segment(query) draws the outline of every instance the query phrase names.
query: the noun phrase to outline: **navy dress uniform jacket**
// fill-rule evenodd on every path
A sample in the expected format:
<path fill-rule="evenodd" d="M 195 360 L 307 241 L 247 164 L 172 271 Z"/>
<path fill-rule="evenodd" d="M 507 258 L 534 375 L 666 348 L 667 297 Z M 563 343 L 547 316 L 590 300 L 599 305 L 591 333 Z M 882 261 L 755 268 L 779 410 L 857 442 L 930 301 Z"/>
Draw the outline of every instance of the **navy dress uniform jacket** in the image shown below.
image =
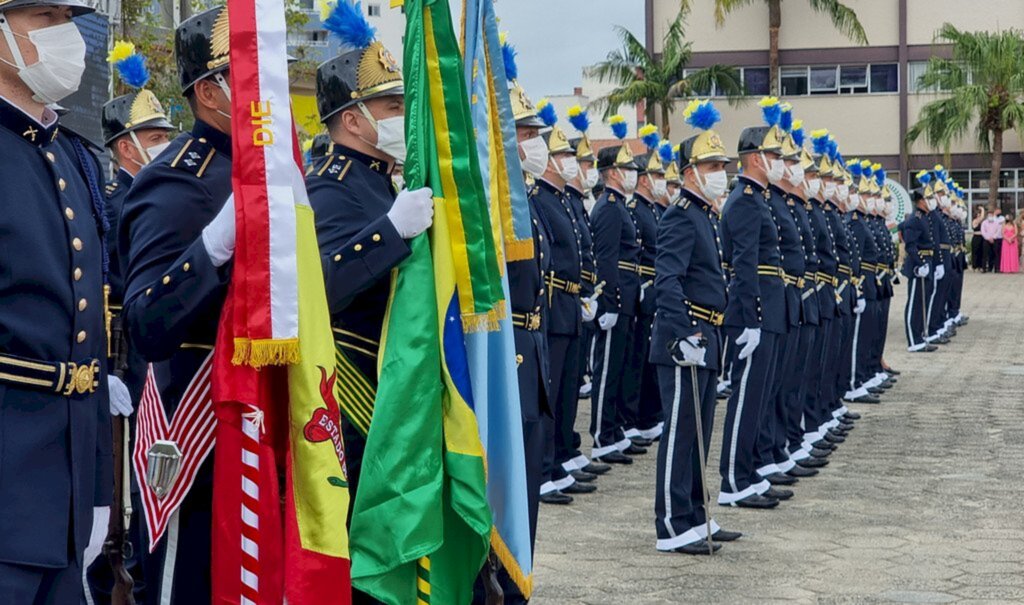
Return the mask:
<path fill-rule="evenodd" d="M 878 278 L 876 266 L 882 258 L 874 237 L 864 215 L 859 211 L 855 211 L 850 220 L 850 226 L 853 237 L 853 241 L 859 253 L 860 264 L 861 290 L 862 297 L 866 300 L 879 300 L 879 292 Z"/>
<path fill-rule="evenodd" d="M 837 256 L 838 270 L 837 278 L 840 284 L 837 289 L 838 301 L 838 313 L 843 316 L 852 316 L 857 302 L 856 287 L 851 280 L 854 275 L 853 271 L 854 263 L 851 248 L 850 236 L 846 222 L 840 211 L 834 205 L 829 204 L 830 211 L 825 214 L 834 242 Z"/>
<path fill-rule="evenodd" d="M 804 286 L 800 294 L 801 300 L 801 322 L 806 325 L 819 325 L 819 310 L 817 298 L 814 294 L 815 286 L 814 278 L 819 266 L 815 237 L 811 225 L 805 201 L 792 194 L 786 199 L 786 205 L 800 232 L 800 241 L 803 249 L 804 267 Z"/>
<path fill-rule="evenodd" d="M 819 260 L 818 274 L 819 280 L 817 289 L 820 319 L 829 320 L 837 316 L 837 303 L 835 297 L 835 289 L 831 282 L 827 283 L 821 283 L 838 275 L 838 255 L 832 231 L 826 213 L 833 212 L 833 207 L 825 204 L 819 200 L 813 199 L 807 202 L 809 209 L 809 216 L 816 239 L 816 249 Z"/>
<path fill-rule="evenodd" d="M 655 263 L 658 249 L 657 244 L 659 218 L 660 214 L 656 204 L 638 193 L 629 207 L 641 241 L 641 250 L 640 257 L 641 273 L 640 277 L 641 287 L 646 283 L 651 282 L 644 292 L 643 300 L 639 304 L 639 310 L 638 314 L 649 318 L 653 316 L 656 310 L 656 291 L 653 285 L 655 278 Z"/>
<path fill-rule="evenodd" d="M 789 327 L 795 327 L 800 324 L 801 308 L 801 290 L 797 285 L 797 280 L 803 277 L 806 269 L 805 255 L 802 243 L 802 235 L 794 217 L 788 210 L 788 205 L 796 202 L 785 192 L 773 184 L 770 188 L 769 204 L 778 232 L 781 265 L 787 275 L 786 296 L 786 310 Z"/>
<path fill-rule="evenodd" d="M 943 215 L 940 209 L 936 209 L 929 212 L 926 217 L 929 225 L 934 252 L 932 256 L 932 276 L 935 272 L 934 269 L 941 264 L 947 274 L 952 270 L 951 243 L 949 234 L 943 219 Z"/>
<path fill-rule="evenodd" d="M 655 316 L 650 354 L 651 363 L 673 367 L 672 348 L 678 341 L 699 333 L 707 340 L 706 369 L 718 371 L 721 348 L 718 327 L 708 321 L 707 315 L 698 311 L 699 317 L 694 315 L 692 305 L 721 314 L 726 310 L 726 281 L 722 268 L 718 228 L 713 208 L 697 195 L 683 188 L 681 201 L 665 211 L 658 226 L 658 252 L 656 263 L 657 312 Z"/>
<path fill-rule="evenodd" d="M 106 380 L 106 339 L 103 297 L 102 180 L 99 164 L 80 138 L 60 128 L 56 121 L 46 127 L 0 98 L 0 148 L 5 149 L 0 167 L 4 207 L 0 218 L 0 371 L 8 376 L 0 381 L 0 562 L 52 568 L 65 568 L 85 549 L 90 536 L 93 506 L 109 504 L 112 493 L 111 435 Z M 91 367 L 95 360 L 98 370 L 92 377 L 95 391 L 66 395 L 59 368 L 70 362 Z M 37 371 L 8 363 L 12 356 L 47 367 Z"/>
<path fill-rule="evenodd" d="M 582 243 L 577 220 L 566 194 L 556 188 L 544 179 L 539 179 L 530 192 L 531 201 L 536 210 L 537 217 L 544 227 L 544 232 L 548 233 L 549 266 L 545 273 L 545 287 L 547 291 L 548 323 L 546 330 L 549 334 L 575 336 L 580 334 L 582 321 L 579 291 L 581 279 L 582 263 L 581 249 Z"/>
<path fill-rule="evenodd" d="M 767 190 L 755 181 L 741 175 L 737 185 L 730 194 L 721 217 L 721 235 L 724 260 L 731 268 L 732 278 L 729 284 L 725 326 L 740 328 L 759 328 L 779 335 L 787 332 L 786 297 L 784 280 L 777 275 L 763 275 L 758 268 L 780 267 L 781 257 L 778 239 L 778 230 L 772 217 L 767 198 Z"/>
<path fill-rule="evenodd" d="M 593 243 L 592 230 L 589 215 L 584 204 L 585 194 L 568 184 L 565 191 L 575 216 L 580 236 L 581 271 L 581 297 L 591 297 L 598 282 Z"/>
<path fill-rule="evenodd" d="M 598 318 L 605 313 L 616 313 L 627 316 L 635 316 L 639 299 L 640 276 L 638 271 L 641 245 L 638 231 L 627 208 L 625 195 L 608 187 L 595 204 L 591 217 L 597 275 L 605 282 L 602 294 L 598 300 Z"/>
<path fill-rule="evenodd" d="M 918 208 L 900 224 L 900 230 L 902 234 L 905 252 L 902 270 L 903 275 L 909 278 L 914 278 L 919 267 L 926 264 L 930 266 L 930 261 L 929 257 L 932 253 L 933 244 L 930 227 L 927 221 L 925 212 Z M 926 250 L 926 254 L 921 253 Z"/>

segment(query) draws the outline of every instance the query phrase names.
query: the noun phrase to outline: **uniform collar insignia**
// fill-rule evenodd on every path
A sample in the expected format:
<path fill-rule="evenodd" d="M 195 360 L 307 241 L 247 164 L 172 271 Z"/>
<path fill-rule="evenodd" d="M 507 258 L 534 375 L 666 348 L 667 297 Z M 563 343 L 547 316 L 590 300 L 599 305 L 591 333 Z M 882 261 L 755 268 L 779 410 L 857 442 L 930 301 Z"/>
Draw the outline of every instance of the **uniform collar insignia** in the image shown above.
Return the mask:
<path fill-rule="evenodd" d="M 6 128 L 22 138 L 29 143 L 41 147 L 48 145 L 55 139 L 58 125 L 56 118 L 49 126 L 44 126 L 21 110 L 0 97 L 0 127 Z"/>
<path fill-rule="evenodd" d="M 563 193 L 563 191 L 559 189 L 553 184 L 548 181 L 542 177 L 537 180 L 537 184 L 553 193 L 557 196 L 561 196 Z"/>
<path fill-rule="evenodd" d="M 231 158 L 232 145 L 230 135 L 224 133 L 218 130 L 201 120 L 197 119 L 194 124 L 191 133 L 194 139 L 203 139 L 213 147 L 217 152 Z"/>
<path fill-rule="evenodd" d="M 754 192 L 752 187 L 750 185 L 746 185 L 743 191 L 744 194 L 749 195 L 753 195 Z"/>
<path fill-rule="evenodd" d="M 386 177 L 390 175 L 390 171 L 388 162 L 373 157 L 340 144 L 335 144 L 334 149 L 335 154 L 357 161 L 372 171 Z"/>

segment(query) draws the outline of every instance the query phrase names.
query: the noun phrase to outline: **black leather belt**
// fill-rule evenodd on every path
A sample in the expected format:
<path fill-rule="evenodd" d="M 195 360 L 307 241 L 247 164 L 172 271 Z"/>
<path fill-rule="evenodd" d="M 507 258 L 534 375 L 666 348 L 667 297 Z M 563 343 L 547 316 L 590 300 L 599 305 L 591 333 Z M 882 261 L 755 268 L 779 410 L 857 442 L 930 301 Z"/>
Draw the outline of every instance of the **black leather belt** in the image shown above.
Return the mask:
<path fill-rule="evenodd" d="M 540 313 L 528 313 L 522 314 L 516 313 L 512 313 L 512 322 L 513 326 L 530 331 L 538 331 L 541 326 L 541 317 Z"/>
<path fill-rule="evenodd" d="M 54 392 L 65 396 L 82 395 L 95 392 L 99 385 L 98 378 L 100 370 L 100 362 L 96 359 L 87 360 L 80 363 L 72 362 L 49 362 L 9 355 L 0 355 L 0 381 L 20 387 L 30 387 Z"/>
<path fill-rule="evenodd" d="M 687 302 L 692 317 L 703 320 L 717 327 L 721 326 L 724 322 L 724 313 L 711 309 Z"/>

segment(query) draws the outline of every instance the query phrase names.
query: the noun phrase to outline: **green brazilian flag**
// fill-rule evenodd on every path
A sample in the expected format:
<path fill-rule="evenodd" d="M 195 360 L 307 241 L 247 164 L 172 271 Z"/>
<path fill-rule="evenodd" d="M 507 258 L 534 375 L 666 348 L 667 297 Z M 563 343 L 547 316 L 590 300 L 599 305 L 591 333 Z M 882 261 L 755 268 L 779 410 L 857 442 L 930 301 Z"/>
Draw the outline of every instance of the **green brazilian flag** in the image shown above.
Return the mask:
<path fill-rule="evenodd" d="M 407 20 L 404 62 L 408 155 L 404 172 L 409 189 L 431 187 L 435 201 L 435 218 L 430 232 L 410 241 L 411 255 L 392 272 L 392 289 L 382 333 L 378 385 L 350 526 L 352 586 L 390 604 L 435 603 L 461 605 L 471 602 L 473 583 L 488 553 L 492 519 L 486 496 L 484 456 L 472 403 L 463 329 L 481 325 L 479 318 L 499 316 L 504 310 L 493 238 L 482 186 L 464 82 L 462 63 L 446 0 L 410 0 L 404 3 Z M 473 295 L 467 304 L 456 284 L 467 284 Z"/>

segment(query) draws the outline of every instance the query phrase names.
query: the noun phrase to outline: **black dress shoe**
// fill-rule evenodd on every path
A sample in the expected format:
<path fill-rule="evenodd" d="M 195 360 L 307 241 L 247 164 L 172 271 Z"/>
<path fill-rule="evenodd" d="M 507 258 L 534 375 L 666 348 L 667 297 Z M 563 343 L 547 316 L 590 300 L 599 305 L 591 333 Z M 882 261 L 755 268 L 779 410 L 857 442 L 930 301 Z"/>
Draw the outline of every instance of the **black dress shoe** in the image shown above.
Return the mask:
<path fill-rule="evenodd" d="M 833 436 L 845 438 L 848 434 L 846 431 L 842 430 L 837 427 L 834 427 L 827 430 L 827 434 L 833 435 Z"/>
<path fill-rule="evenodd" d="M 861 419 L 862 415 L 856 412 L 847 410 L 843 415 L 843 417 L 849 420 L 856 420 Z"/>
<path fill-rule="evenodd" d="M 938 347 L 932 344 L 928 344 L 923 350 L 925 352 L 933 352 L 938 350 Z"/>
<path fill-rule="evenodd" d="M 879 384 L 877 388 L 884 390 L 888 390 L 892 388 L 893 384 L 887 381 L 883 381 L 883 382 Z"/>
<path fill-rule="evenodd" d="M 540 496 L 540 502 L 547 504 L 567 505 L 573 502 L 573 498 L 572 497 L 561 492 L 561 491 L 556 490 Z"/>
<path fill-rule="evenodd" d="M 716 399 L 719 400 L 724 400 L 728 399 L 729 395 L 728 391 L 724 391 L 717 392 L 716 395 Z"/>
<path fill-rule="evenodd" d="M 867 390 L 869 394 L 877 396 L 883 392 L 883 389 L 877 386 L 873 387 L 868 387 Z"/>
<path fill-rule="evenodd" d="M 769 487 L 768 491 L 763 494 L 764 496 L 778 500 L 787 500 L 792 498 L 794 494 L 792 490 L 776 488 L 777 487 Z"/>
<path fill-rule="evenodd" d="M 653 440 L 645 438 L 641 436 L 637 436 L 629 438 L 633 445 L 646 448 L 652 446 Z"/>
<path fill-rule="evenodd" d="M 823 467 L 829 464 L 829 460 L 825 458 L 821 458 L 812 456 L 799 461 L 799 465 L 804 467 L 814 469 Z"/>
<path fill-rule="evenodd" d="M 816 448 L 830 452 L 833 450 L 837 449 L 837 446 L 823 439 L 812 443 L 812 449 Z"/>
<path fill-rule="evenodd" d="M 579 470 L 575 470 L 570 473 L 573 478 L 578 482 L 586 483 L 590 483 L 596 480 L 597 476 L 596 474 L 591 473 Z"/>
<path fill-rule="evenodd" d="M 772 485 L 794 485 L 798 480 L 794 477 L 788 476 L 780 472 L 770 474 L 764 477 Z"/>
<path fill-rule="evenodd" d="M 870 394 L 865 394 L 867 395 L 862 395 L 850 400 L 853 404 L 854 403 L 877 404 L 881 402 L 880 398 L 874 395 Z"/>
<path fill-rule="evenodd" d="M 673 552 L 692 555 L 708 555 L 712 553 L 712 551 L 716 552 L 721 548 L 720 544 L 715 543 L 712 549 L 707 542 L 703 539 L 696 542 L 673 549 L 668 552 Z"/>
<path fill-rule="evenodd" d="M 606 455 L 597 458 L 595 458 L 601 462 L 613 464 L 633 464 L 633 459 L 616 450 Z"/>
<path fill-rule="evenodd" d="M 833 444 L 837 444 L 844 443 L 846 439 L 844 437 L 832 434 L 833 433 L 826 432 L 823 439 L 828 442 Z"/>
<path fill-rule="evenodd" d="M 725 529 L 720 529 L 713 533 L 712 538 L 715 543 L 722 542 L 731 542 L 740 538 L 743 534 L 740 532 L 724 530 Z"/>
<path fill-rule="evenodd" d="M 754 494 L 732 503 L 731 505 L 736 507 L 760 509 L 769 509 L 777 507 L 779 503 L 779 500 L 763 495 Z"/>
<path fill-rule="evenodd" d="M 622 453 L 628 455 L 642 455 L 647 453 L 647 449 L 634 444 L 630 444 Z"/>
<path fill-rule="evenodd" d="M 943 345 L 948 344 L 951 342 L 949 338 L 945 336 L 944 336 L 931 341 L 935 344 Z"/>
<path fill-rule="evenodd" d="M 786 472 L 787 475 L 799 478 L 806 478 L 815 476 L 820 472 L 816 469 L 804 467 L 799 462 L 792 468 Z"/>
<path fill-rule="evenodd" d="M 813 446 L 809 452 L 810 456 L 817 458 L 826 458 L 834 452 L 834 449 L 821 449 Z"/>
<path fill-rule="evenodd" d="M 844 422 L 841 418 L 839 423 L 836 428 L 844 431 L 848 432 L 854 429 L 855 425 L 851 422 Z"/>
<path fill-rule="evenodd" d="M 588 473 L 595 475 L 601 475 L 607 473 L 611 468 L 609 465 L 598 462 L 594 462 L 592 461 L 583 467 L 582 471 Z"/>
<path fill-rule="evenodd" d="M 897 376 L 901 375 L 901 372 L 891 367 L 883 367 L 883 371 L 890 375 L 891 376 Z"/>
<path fill-rule="evenodd" d="M 596 485 L 589 483 L 579 483 L 577 482 L 561 490 L 563 494 L 586 494 L 595 492 L 597 489 Z"/>

